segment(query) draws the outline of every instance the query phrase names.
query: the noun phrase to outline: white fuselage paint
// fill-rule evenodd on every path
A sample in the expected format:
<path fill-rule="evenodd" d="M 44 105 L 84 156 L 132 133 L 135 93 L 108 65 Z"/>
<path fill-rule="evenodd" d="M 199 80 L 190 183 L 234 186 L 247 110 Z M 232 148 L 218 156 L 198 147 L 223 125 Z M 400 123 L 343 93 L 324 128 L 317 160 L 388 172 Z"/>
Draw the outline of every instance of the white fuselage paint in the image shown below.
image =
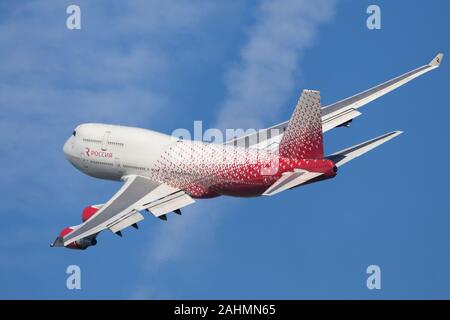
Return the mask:
<path fill-rule="evenodd" d="M 171 144 L 177 143 L 177 138 L 149 130 L 137 128 L 113 125 L 97 124 L 82 124 L 75 129 L 74 134 L 68 139 L 63 148 L 65 156 L 77 169 L 86 174 L 98 178 L 112 180 L 119 180 L 124 176 L 134 174 L 148 176 L 153 164 L 160 158 L 161 154 L 171 146 Z"/>
<path fill-rule="evenodd" d="M 207 198 L 222 195 L 242 196 L 246 197 L 260 195 L 286 171 L 291 171 L 296 168 L 300 168 L 302 164 L 301 160 L 281 158 L 275 153 L 237 146 L 209 143 L 199 141 L 181 140 L 176 137 L 163 134 L 149 130 L 139 128 L 102 124 L 82 124 L 76 128 L 73 135 L 68 139 L 63 148 L 65 156 L 78 170 L 92 177 L 111 180 L 120 180 L 127 175 L 137 175 L 147 177 L 153 181 L 166 184 L 172 187 L 184 190 L 193 198 Z"/>

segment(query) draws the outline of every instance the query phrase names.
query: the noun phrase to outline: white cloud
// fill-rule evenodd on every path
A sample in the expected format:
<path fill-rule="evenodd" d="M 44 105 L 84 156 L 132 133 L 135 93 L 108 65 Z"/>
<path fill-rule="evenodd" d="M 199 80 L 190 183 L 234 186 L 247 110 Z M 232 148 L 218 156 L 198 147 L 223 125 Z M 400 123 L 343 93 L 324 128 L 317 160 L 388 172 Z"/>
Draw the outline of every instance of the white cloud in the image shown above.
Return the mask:
<path fill-rule="evenodd" d="M 223 218 L 223 209 L 227 206 L 229 209 L 237 200 L 228 198 L 226 199 L 215 199 L 211 201 L 205 200 L 198 200 L 195 204 L 184 209 L 182 216 L 177 216 L 175 213 L 169 214 L 168 221 L 160 222 L 156 221 L 157 225 L 154 235 L 150 237 L 148 245 L 143 246 L 143 259 L 142 268 L 143 274 L 136 285 L 130 293 L 130 299 L 168 299 L 173 298 L 172 294 L 159 278 L 154 276 L 159 274 L 164 267 L 173 264 L 191 264 L 195 265 L 202 261 L 214 247 L 214 233 Z"/>
<path fill-rule="evenodd" d="M 167 223 L 160 224 L 157 229 L 155 237 L 151 240 L 150 249 L 146 265 L 148 269 L 158 268 L 163 263 L 181 259 L 185 259 L 192 255 L 194 251 L 207 249 L 213 237 L 213 231 L 220 219 L 220 215 L 218 213 L 222 207 L 219 199 L 215 201 L 199 200 L 195 205 L 185 209 L 183 216 L 178 216 L 171 214 Z"/>
<path fill-rule="evenodd" d="M 191 1 L 90 1 L 81 0 L 76 3 L 82 8 L 82 30 L 69 31 L 65 26 L 66 6 L 71 3 L 38 1 L 18 3 L 3 12 L 0 24 L 0 113 L 0 151 L 2 162 L 10 169 L 3 176 L 4 182 L 0 188 L 1 194 L 7 194 L 9 190 L 21 190 L 21 197 L 28 200 L 19 202 L 16 209 L 31 214 L 29 202 L 40 203 L 46 200 L 45 192 L 53 195 L 56 208 L 67 204 L 67 189 L 61 188 L 54 181 L 66 181 L 71 173 L 61 151 L 62 146 L 76 125 L 85 122 L 119 123 L 123 125 L 147 126 L 157 119 L 160 123 L 173 105 L 171 96 L 167 94 L 174 76 L 183 66 L 177 63 L 179 57 L 189 53 L 189 45 L 177 50 L 179 45 L 172 42 L 177 33 L 189 34 L 194 40 L 206 18 L 210 18 L 212 7 L 208 5 L 199 10 Z M 38 175 L 46 168 L 52 168 L 52 180 Z M 34 188 L 28 187 L 30 179 L 34 179 Z M 69 186 L 73 191 L 82 186 Z"/>
<path fill-rule="evenodd" d="M 226 73 L 226 81 L 228 94 L 219 112 L 216 126 L 220 128 L 253 127 L 260 127 L 276 113 L 294 87 L 294 73 L 298 71 L 299 61 L 304 51 L 312 42 L 320 24 L 330 19 L 334 10 L 334 0 L 301 1 L 297 0 L 263 1 L 256 12 L 257 17 L 256 22 L 248 32 L 248 40 L 242 49 L 240 61 Z M 212 242 L 214 238 L 214 229 L 218 223 L 225 207 L 229 210 L 235 204 L 227 198 L 220 201 L 216 199 L 210 200 L 189 216 L 177 217 L 169 221 L 169 225 L 159 229 L 152 239 L 150 248 L 144 248 L 148 251 L 145 269 L 151 273 L 155 272 L 167 262 L 193 256 L 193 252 L 198 250 L 198 244 Z M 140 297 L 146 295 L 141 286 L 138 291 Z M 153 292 L 152 297 L 156 288 L 152 288 Z"/>
<path fill-rule="evenodd" d="M 170 83 L 176 68 L 187 62 L 179 56 L 195 56 L 196 41 L 182 42 L 183 46 L 180 51 L 177 35 L 201 34 L 208 20 L 221 15 L 221 5 L 199 1 L 79 1 L 82 11 L 82 31 L 68 31 L 65 27 L 65 8 L 70 2 L 31 2 L 15 4 L 11 12 L 3 12 L 0 27 L 0 113 L 0 153 L 9 170 L 4 173 L 0 193 L 27 200 L 16 201 L 18 213 L 33 212 L 36 206 L 47 200 L 50 195 L 53 208 L 61 208 L 70 203 L 71 194 L 84 187 L 68 183 L 67 164 L 61 156 L 62 143 L 75 125 L 84 121 L 114 122 L 124 124 L 144 125 L 158 111 L 171 106 L 171 97 L 164 94 L 164 84 Z M 255 13 L 255 22 L 248 31 L 248 39 L 240 53 L 240 61 L 226 73 L 227 96 L 218 115 L 218 127 L 260 126 L 270 119 L 294 87 L 293 76 L 298 70 L 299 59 L 313 39 L 319 24 L 326 21 L 333 14 L 334 0 L 283 0 L 279 1 L 262 1 Z M 151 273 L 168 263 L 208 249 L 204 244 L 214 241 L 214 231 L 224 207 L 234 203 L 230 199 L 216 200 L 196 204 L 181 217 L 175 216 L 165 224 L 160 226 L 146 249 L 144 271 Z M 66 181 L 65 188 L 53 181 Z M 45 173 L 52 169 L 51 180 Z M 139 294 L 148 293 L 139 286 Z M 18 190 L 21 194 L 15 194 L 9 190 Z M 61 211 L 54 210 L 55 217 Z"/>
<path fill-rule="evenodd" d="M 218 122 L 218 128 L 252 127 L 261 128 L 269 119 L 273 121 L 279 109 L 285 102 L 291 91 L 299 85 L 294 83 L 294 74 L 299 71 L 299 61 L 305 49 L 310 46 L 317 32 L 319 25 L 333 16 L 335 0 L 317 0 L 313 1 L 301 0 L 279 0 L 277 1 L 263 1 L 256 14 L 256 24 L 248 31 L 249 39 L 241 51 L 241 59 L 226 75 L 226 80 L 228 95 L 219 113 Z"/>

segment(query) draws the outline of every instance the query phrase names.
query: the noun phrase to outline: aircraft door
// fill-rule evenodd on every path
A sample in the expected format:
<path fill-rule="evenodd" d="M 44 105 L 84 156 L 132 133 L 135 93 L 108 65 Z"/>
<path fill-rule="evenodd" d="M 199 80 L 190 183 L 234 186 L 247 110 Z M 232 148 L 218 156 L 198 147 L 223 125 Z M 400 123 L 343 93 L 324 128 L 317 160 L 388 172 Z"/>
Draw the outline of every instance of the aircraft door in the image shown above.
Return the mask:
<path fill-rule="evenodd" d="M 103 151 L 107 151 L 108 147 L 109 137 L 111 133 L 110 131 L 106 131 L 103 136 L 102 140 L 102 144 L 101 149 Z"/>

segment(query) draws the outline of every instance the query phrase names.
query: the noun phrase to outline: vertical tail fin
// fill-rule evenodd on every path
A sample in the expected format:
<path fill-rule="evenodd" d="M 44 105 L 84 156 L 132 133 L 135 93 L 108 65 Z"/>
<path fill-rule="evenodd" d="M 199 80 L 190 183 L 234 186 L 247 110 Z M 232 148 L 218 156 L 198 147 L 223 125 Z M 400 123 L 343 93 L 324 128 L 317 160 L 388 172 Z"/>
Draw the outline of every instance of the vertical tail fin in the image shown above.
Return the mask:
<path fill-rule="evenodd" d="M 287 128 L 280 143 L 279 150 L 279 154 L 284 157 L 294 158 L 323 159 L 323 140 L 321 111 L 320 92 L 311 90 L 304 90 L 298 102 L 295 110 L 291 117 Z"/>

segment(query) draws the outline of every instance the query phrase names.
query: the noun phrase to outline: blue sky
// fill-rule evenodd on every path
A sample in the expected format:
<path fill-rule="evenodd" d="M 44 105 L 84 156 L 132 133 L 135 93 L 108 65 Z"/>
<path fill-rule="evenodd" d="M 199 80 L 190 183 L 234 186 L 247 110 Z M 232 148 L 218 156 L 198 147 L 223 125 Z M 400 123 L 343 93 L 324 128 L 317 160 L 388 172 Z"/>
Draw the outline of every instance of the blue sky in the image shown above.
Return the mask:
<path fill-rule="evenodd" d="M 405 130 L 405 134 L 342 168 L 335 179 L 280 194 L 276 197 L 247 199 L 225 198 L 198 202 L 184 210 L 184 216 L 170 216 L 166 223 L 147 215 L 139 230 L 125 230 L 123 239 L 106 232 L 100 235 L 98 245 L 85 251 L 53 249 L 48 246 L 63 227 L 78 224 L 83 207 L 106 201 L 121 184 L 89 178 L 74 169 L 63 157 L 62 145 L 79 122 L 102 122 L 138 126 L 169 133 L 178 128 L 192 128 L 194 120 L 202 120 L 204 127 L 265 127 L 288 119 L 302 88 L 321 90 L 323 104 L 331 103 L 427 63 L 439 52 L 450 53 L 446 31 L 450 29 L 448 1 L 356 1 L 342 0 L 300 1 L 150 1 L 39 1 L 1 2 L 0 7 L 0 147 L 2 171 L 1 197 L 0 298 L 126 298 L 278 298 L 294 299 L 313 298 L 450 298 L 450 207 L 448 203 L 450 174 L 446 167 L 449 156 L 449 65 L 445 59 L 440 68 L 366 106 L 350 129 L 337 129 L 325 134 L 325 149 L 329 153 L 392 130 Z M 67 5 L 77 3 L 82 11 L 82 30 L 70 31 L 65 28 Z M 365 27 L 367 5 L 378 4 L 382 11 L 382 30 L 370 31 Z M 82 290 L 66 290 L 66 268 L 73 263 L 82 267 Z M 373 263 L 382 267 L 382 289 L 370 291 L 366 286 L 366 268 Z"/>

